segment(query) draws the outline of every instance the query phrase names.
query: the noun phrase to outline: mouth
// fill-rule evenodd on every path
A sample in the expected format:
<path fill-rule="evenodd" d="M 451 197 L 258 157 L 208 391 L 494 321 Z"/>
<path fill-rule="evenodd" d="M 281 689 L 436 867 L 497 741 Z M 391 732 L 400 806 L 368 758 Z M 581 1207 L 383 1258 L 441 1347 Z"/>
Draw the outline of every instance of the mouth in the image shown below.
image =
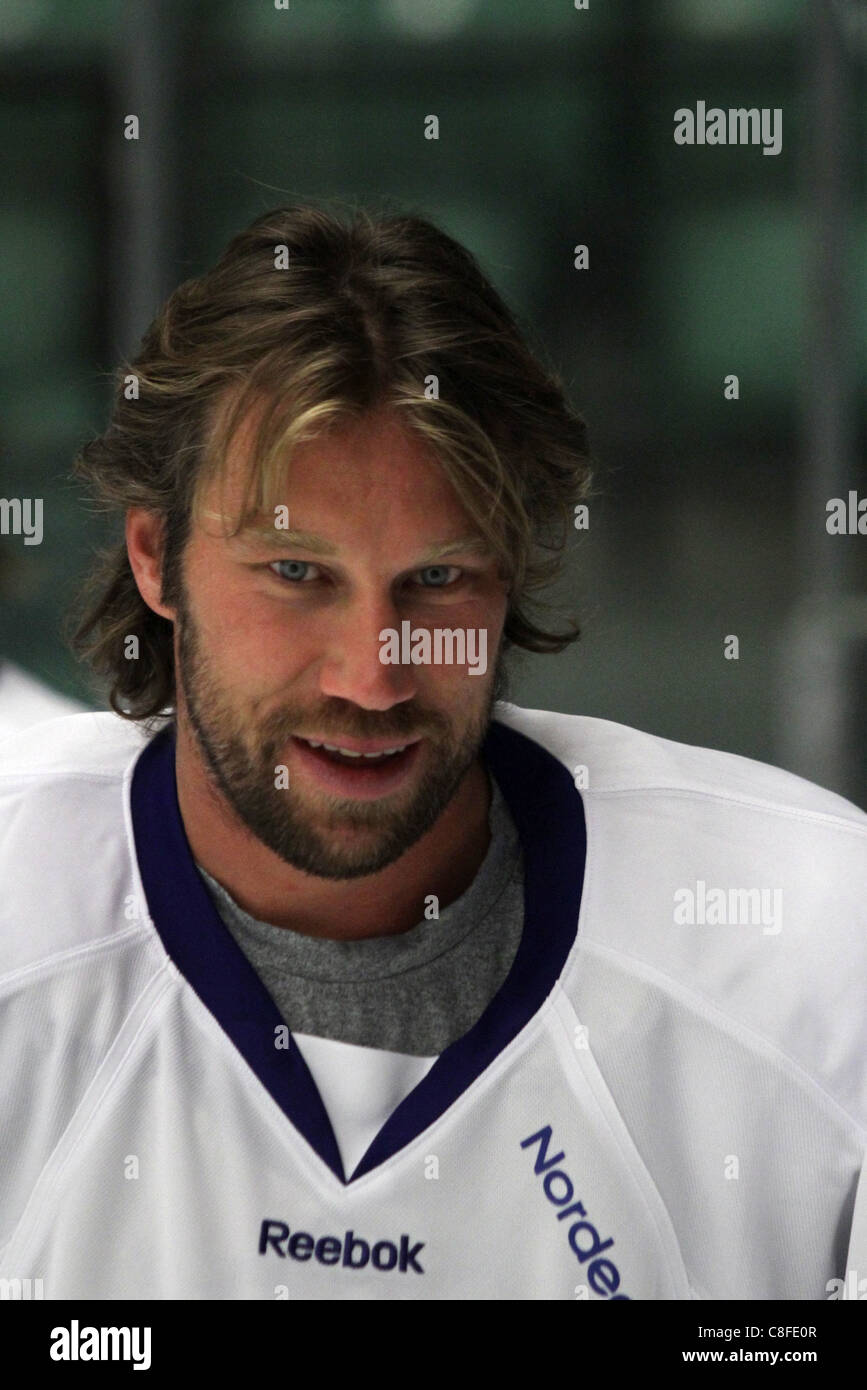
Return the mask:
<path fill-rule="evenodd" d="M 351 740 L 336 742 L 293 736 L 292 745 L 298 764 L 324 788 L 342 795 L 362 800 L 374 799 L 397 790 L 404 782 L 420 756 L 421 738 L 406 742 L 363 742 Z"/>

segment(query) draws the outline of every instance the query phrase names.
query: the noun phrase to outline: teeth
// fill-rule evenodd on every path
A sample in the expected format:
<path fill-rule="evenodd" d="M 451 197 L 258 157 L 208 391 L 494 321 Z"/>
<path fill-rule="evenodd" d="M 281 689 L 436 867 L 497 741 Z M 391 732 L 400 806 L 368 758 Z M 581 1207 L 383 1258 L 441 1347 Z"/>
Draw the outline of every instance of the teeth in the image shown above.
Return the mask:
<path fill-rule="evenodd" d="M 403 745 L 384 750 L 378 753 L 364 753 L 336 746 L 304 739 L 312 749 L 322 747 L 327 751 L 336 751 L 342 755 L 353 758 L 359 758 L 376 759 L 393 755 L 403 751 L 407 745 Z"/>

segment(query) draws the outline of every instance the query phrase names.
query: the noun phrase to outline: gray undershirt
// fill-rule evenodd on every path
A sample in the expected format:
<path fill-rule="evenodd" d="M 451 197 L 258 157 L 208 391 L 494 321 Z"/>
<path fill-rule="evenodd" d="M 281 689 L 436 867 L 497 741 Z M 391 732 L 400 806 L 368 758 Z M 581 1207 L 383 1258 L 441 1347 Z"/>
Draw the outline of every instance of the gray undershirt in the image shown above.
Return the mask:
<path fill-rule="evenodd" d="M 505 980 L 517 951 L 523 927 L 523 864 L 519 837 L 495 778 L 489 777 L 492 793 L 489 821 L 492 840 L 470 887 L 433 920 L 423 920 L 401 934 L 351 941 L 319 938 L 256 920 L 241 908 L 218 882 L 197 865 L 224 923 L 264 983 L 288 1026 L 295 1032 L 419 1056 L 436 1056 L 474 1025 Z"/>

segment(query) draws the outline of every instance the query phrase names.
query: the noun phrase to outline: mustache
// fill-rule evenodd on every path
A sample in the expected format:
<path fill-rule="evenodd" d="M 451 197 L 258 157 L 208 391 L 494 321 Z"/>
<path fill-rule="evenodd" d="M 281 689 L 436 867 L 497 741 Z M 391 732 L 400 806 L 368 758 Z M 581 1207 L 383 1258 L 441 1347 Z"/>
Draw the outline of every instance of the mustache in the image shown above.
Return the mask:
<path fill-rule="evenodd" d="M 287 739 L 300 729 L 323 736 L 337 738 L 341 735 L 361 740 L 402 739 L 447 734 L 450 729 L 449 722 L 440 715 L 399 706 L 388 712 L 388 717 L 361 710 L 356 706 L 347 706 L 344 713 L 338 713 L 333 706 L 319 712 L 281 711 L 266 722 L 263 732 L 273 739 Z"/>

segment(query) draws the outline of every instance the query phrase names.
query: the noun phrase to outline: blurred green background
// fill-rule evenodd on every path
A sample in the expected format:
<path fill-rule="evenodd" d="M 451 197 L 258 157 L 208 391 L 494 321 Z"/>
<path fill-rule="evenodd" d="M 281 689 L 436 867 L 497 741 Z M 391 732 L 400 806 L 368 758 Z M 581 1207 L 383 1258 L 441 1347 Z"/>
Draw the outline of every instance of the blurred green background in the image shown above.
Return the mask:
<path fill-rule="evenodd" d="M 282 10 L 270 0 L 139 0 L 4 0 L 0 13 L 3 312 L 0 342 L 0 495 L 44 498 L 45 538 L 37 548 L 0 535 L 0 652 L 58 689 L 98 707 L 100 697 L 63 645 L 59 623 L 105 530 L 67 476 L 76 445 L 106 422 L 109 374 L 175 284 L 210 265 L 228 238 L 264 209 L 295 200 L 337 197 L 430 216 L 474 252 L 586 419 L 598 465 L 588 532 L 574 535 L 559 601 L 582 622 L 583 640 L 560 657 L 526 657 L 517 667 L 510 697 L 518 703 L 621 721 L 673 739 L 719 747 L 786 766 L 867 805 L 867 739 L 862 711 L 867 684 L 867 536 L 827 536 L 825 501 L 854 489 L 866 496 L 867 204 L 865 197 L 867 5 L 782 0 L 636 0 L 577 8 L 568 0 L 293 0 Z M 758 146 L 682 147 L 673 142 L 673 111 L 703 99 L 708 106 L 782 108 L 783 151 L 766 157 Z M 141 140 L 123 140 L 123 115 L 140 116 Z M 575 244 L 589 245 L 590 269 L 573 268 Z M 439 116 L 440 140 L 423 138 L 424 117 Z M 726 374 L 738 374 L 740 399 L 723 398 Z M 739 660 L 724 659 L 726 635 L 739 636 Z"/>

